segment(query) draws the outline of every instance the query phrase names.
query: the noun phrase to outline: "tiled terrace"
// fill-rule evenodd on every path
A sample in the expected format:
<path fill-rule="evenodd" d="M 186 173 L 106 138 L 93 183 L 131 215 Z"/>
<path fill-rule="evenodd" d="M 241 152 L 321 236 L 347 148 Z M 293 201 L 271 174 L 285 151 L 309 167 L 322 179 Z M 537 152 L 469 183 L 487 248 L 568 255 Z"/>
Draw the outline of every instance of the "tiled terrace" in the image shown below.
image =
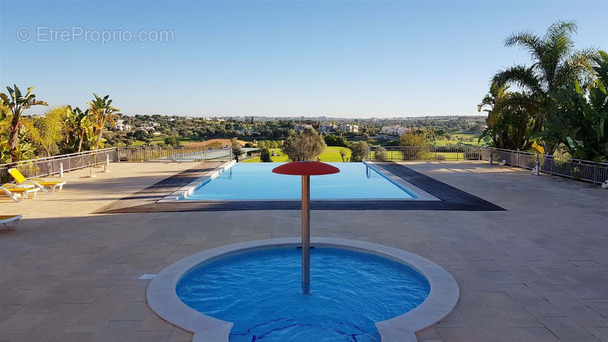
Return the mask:
<path fill-rule="evenodd" d="M 312 211 L 312 235 L 369 241 L 403 249 L 419 254 L 443 266 L 455 276 L 461 289 L 460 300 L 455 310 L 437 325 L 418 333 L 419 341 L 608 341 L 608 192 L 590 184 L 545 176 L 536 177 L 527 171 L 488 165 L 480 162 L 408 163 L 409 167 L 502 207 L 507 211 L 440 211 L 418 210 L 392 211 Z M 100 215 L 93 213 L 124 197 L 129 196 L 181 171 L 199 165 L 195 163 L 113 163 L 109 173 L 97 173 L 97 178 L 83 178 L 90 172 L 83 170 L 66 174 L 67 184 L 62 192 L 16 203 L 0 196 L 0 214 L 16 213 L 24 216 L 17 230 L 0 230 L 0 341 L 190 341 L 192 335 L 159 319 L 146 305 L 145 291 L 149 281 L 138 278 L 145 273 L 156 273 L 173 262 L 199 251 L 227 244 L 249 240 L 298 236 L 300 213 L 292 210 L 180 212 Z"/>

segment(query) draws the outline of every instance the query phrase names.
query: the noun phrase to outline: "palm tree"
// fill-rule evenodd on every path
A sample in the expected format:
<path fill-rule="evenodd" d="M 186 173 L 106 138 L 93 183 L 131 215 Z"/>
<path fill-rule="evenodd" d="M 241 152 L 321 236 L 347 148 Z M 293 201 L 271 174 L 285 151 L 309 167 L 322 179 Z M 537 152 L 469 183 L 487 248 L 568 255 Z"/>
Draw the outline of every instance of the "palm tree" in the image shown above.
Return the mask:
<path fill-rule="evenodd" d="M 106 124 L 109 123 L 114 124 L 114 119 L 119 117 L 118 114 L 119 109 L 111 106 L 112 100 L 109 100 L 109 94 L 102 98 L 95 94 L 94 95 L 95 99 L 88 103 L 90 107 L 89 112 L 93 119 L 95 132 L 97 133 L 96 149 L 98 149 L 101 144 L 103 132 Z"/>
<path fill-rule="evenodd" d="M 15 84 L 13 88 L 7 87 L 10 96 L 10 100 L 7 95 L 3 93 L 0 93 L 0 98 L 4 105 L 8 106 L 12 115 L 10 127 L 10 133 L 8 141 L 9 148 L 9 152 L 13 162 L 19 161 L 19 154 L 17 153 L 19 129 L 22 127 L 21 118 L 23 111 L 35 105 L 42 105 L 49 106 L 46 102 L 35 99 L 36 95 L 32 93 L 34 87 L 29 87 L 27 92 L 24 97 L 19 89 Z"/>
<path fill-rule="evenodd" d="M 487 125 L 479 140 L 489 136 L 494 147 L 516 150 L 528 150 L 534 145 L 531 139 L 535 125 L 535 119 L 538 115 L 539 109 L 539 105 L 537 101 L 524 92 L 509 92 L 507 85 L 500 86 L 493 84 L 489 92 L 478 106 L 478 111 L 485 111 L 489 114 L 486 120 Z"/>
<path fill-rule="evenodd" d="M 574 51 L 574 43 L 572 39 L 572 34 L 577 32 L 577 26 L 574 22 L 566 21 L 559 21 L 551 25 L 544 36 L 540 37 L 530 32 L 523 32 L 515 33 L 506 38 L 504 46 L 519 46 L 529 53 L 533 60 L 533 64 L 529 67 L 522 65 L 513 66 L 497 73 L 493 79 L 493 83 L 500 87 L 510 83 L 521 88 L 533 98 L 541 103 L 541 109 L 535 118 L 534 132 L 539 133 L 543 128 L 544 121 L 554 105 L 554 101 L 551 97 L 557 90 L 568 86 L 574 81 L 579 80 L 583 81 L 589 78 L 593 71 L 591 59 L 597 52 L 593 49 L 587 49 L 579 51 Z M 558 145 L 552 141 L 543 141 L 546 153 L 552 154 Z"/>

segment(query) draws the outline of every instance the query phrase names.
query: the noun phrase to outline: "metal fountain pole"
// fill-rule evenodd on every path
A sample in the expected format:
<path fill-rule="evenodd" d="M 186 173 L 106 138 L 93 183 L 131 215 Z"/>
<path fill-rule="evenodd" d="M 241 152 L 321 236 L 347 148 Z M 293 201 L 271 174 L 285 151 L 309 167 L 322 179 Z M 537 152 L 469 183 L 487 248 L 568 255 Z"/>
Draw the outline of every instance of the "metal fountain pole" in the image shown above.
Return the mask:
<path fill-rule="evenodd" d="M 302 293 L 307 295 L 310 291 L 310 175 L 325 175 L 339 173 L 339 169 L 331 165 L 319 162 L 292 162 L 275 167 L 272 171 L 274 173 L 288 175 L 300 175 L 302 179 L 301 187 L 302 191 L 301 209 L 302 211 L 302 235 L 301 239 L 302 245 Z"/>
<path fill-rule="evenodd" d="M 302 215 L 302 290 L 303 294 L 308 294 L 310 290 L 310 208 L 309 204 L 310 200 L 310 175 L 302 175 L 302 203 L 301 207 Z"/>

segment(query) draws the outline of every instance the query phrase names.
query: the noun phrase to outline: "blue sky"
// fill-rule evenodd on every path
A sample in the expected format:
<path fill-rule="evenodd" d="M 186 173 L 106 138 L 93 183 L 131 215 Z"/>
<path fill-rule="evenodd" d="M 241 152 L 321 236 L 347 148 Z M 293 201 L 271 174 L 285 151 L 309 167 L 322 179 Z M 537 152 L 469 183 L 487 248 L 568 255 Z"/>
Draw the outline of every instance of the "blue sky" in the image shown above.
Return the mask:
<path fill-rule="evenodd" d="M 381 117 L 439 115 L 475 115 L 477 105 L 488 90 L 491 76 L 502 68 L 521 63 L 530 64 L 529 57 L 517 48 L 503 46 L 504 37 L 515 31 L 529 30 L 542 34 L 556 20 L 575 20 L 579 27 L 575 40 L 577 48 L 592 47 L 608 50 L 608 1 L 602 1 L 271 1 L 53 1 L 31 2 L 0 0 L 0 84 L 3 88 L 14 83 L 23 88 L 33 85 L 38 98 L 55 105 L 69 104 L 83 108 L 94 95 L 110 95 L 115 105 L 128 115 L 157 113 L 171 115 L 209 116 L 246 115 L 284 116 Z M 166 32 L 169 41 L 134 41 L 142 31 L 152 36 Z M 101 42 L 103 31 L 111 32 L 115 41 Z M 51 29 L 65 35 L 52 41 Z"/>

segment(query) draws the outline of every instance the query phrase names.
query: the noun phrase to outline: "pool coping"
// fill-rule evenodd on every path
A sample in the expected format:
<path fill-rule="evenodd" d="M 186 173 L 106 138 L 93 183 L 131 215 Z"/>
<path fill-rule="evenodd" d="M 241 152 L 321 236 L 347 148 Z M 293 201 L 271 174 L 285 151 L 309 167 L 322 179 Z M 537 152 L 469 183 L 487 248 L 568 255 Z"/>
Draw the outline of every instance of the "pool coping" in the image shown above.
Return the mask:
<path fill-rule="evenodd" d="M 171 202 L 178 201 L 191 195 L 196 190 L 201 186 L 214 179 L 218 177 L 220 173 L 233 167 L 236 163 L 236 161 L 229 161 L 207 172 L 199 178 L 193 181 L 167 196 L 157 201 L 161 203 L 164 202 Z"/>
<path fill-rule="evenodd" d="M 457 282 L 449 272 L 432 261 L 415 254 L 395 248 L 368 242 L 333 238 L 311 238 L 311 244 L 332 246 L 381 256 L 410 266 L 427 278 L 431 288 L 428 297 L 417 307 L 411 311 L 391 319 L 375 323 L 383 341 L 388 342 L 409 342 L 418 341 L 414 333 L 437 323 L 451 312 L 459 299 L 459 288 Z M 176 292 L 177 284 L 184 274 L 197 265 L 230 254 L 273 247 L 297 246 L 301 244 L 300 238 L 282 238 L 276 239 L 249 241 L 223 246 L 200 252 L 180 260 L 165 268 L 153 278 L 147 289 L 147 300 L 150 307 L 157 315 L 166 321 L 188 331 L 194 333 L 193 341 L 227 342 L 233 323 L 210 317 L 191 308 L 179 299 Z"/>
<path fill-rule="evenodd" d="M 195 191 L 216 178 L 222 173 L 236 165 L 236 161 L 231 161 L 223 164 L 212 170 L 207 172 L 198 179 L 193 181 L 185 186 L 165 197 L 157 201 L 157 203 L 178 202 L 186 201 L 192 203 L 232 202 L 236 203 L 245 201 L 250 202 L 289 202 L 298 201 L 300 198 L 244 199 L 207 199 L 189 200 L 188 197 L 192 195 Z M 387 181 L 391 183 L 413 198 L 326 198 L 320 199 L 311 197 L 311 201 L 322 202 L 349 201 L 357 202 L 374 201 L 392 201 L 396 202 L 405 201 L 441 201 L 438 198 L 399 177 L 391 172 L 370 161 L 361 162 L 378 173 Z M 276 164 L 285 164 L 283 163 L 273 163 Z"/>

